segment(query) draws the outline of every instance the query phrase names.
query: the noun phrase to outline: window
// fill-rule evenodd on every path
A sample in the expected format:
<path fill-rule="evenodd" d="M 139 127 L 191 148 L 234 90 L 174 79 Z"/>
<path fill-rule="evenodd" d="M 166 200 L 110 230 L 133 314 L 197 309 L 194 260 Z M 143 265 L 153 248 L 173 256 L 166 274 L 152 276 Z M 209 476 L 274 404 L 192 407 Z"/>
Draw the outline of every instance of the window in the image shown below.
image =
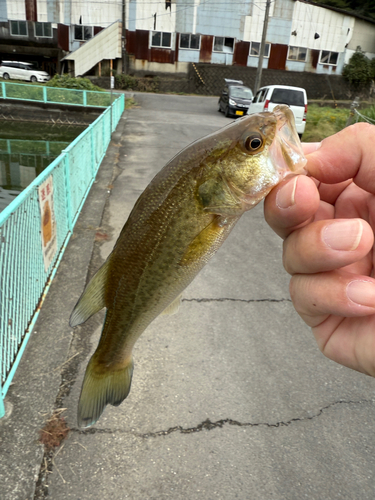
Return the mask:
<path fill-rule="evenodd" d="M 260 51 L 261 42 L 251 42 L 250 46 L 250 50 L 249 55 L 259 57 Z M 269 56 L 270 49 L 270 45 L 271 44 L 267 43 L 265 45 L 264 57 L 268 58 Z"/>
<path fill-rule="evenodd" d="M 92 26 L 76 25 L 74 27 L 74 39 L 77 40 L 84 41 L 88 40 L 92 38 L 92 33 L 93 29 Z"/>
<path fill-rule="evenodd" d="M 35 22 L 35 36 L 38 37 L 52 37 L 52 34 L 51 23 L 45 22 Z"/>
<path fill-rule="evenodd" d="M 303 106 L 305 105 L 303 92 L 290 89 L 285 89 L 275 88 L 271 97 L 271 101 L 276 104 L 286 104 L 290 106 Z"/>
<path fill-rule="evenodd" d="M 265 99 L 268 89 L 266 88 L 258 91 L 254 99 L 253 100 L 254 103 L 259 102 L 263 102 Z"/>
<path fill-rule="evenodd" d="M 300 61 L 306 61 L 307 49 L 302 47 L 290 46 L 288 52 L 288 54 L 287 59 L 291 60 Z"/>
<path fill-rule="evenodd" d="M 180 37 L 180 48 L 193 49 L 199 50 L 200 46 L 200 35 L 192 34 L 181 34 Z"/>
<path fill-rule="evenodd" d="M 27 30 L 27 22 L 25 21 L 10 21 L 11 29 L 11 35 L 16 36 L 26 36 L 28 35 Z"/>
<path fill-rule="evenodd" d="M 325 51 L 321 51 L 320 57 L 320 61 L 318 61 L 322 64 L 333 65 L 337 65 L 338 57 L 338 52 Z"/>
<path fill-rule="evenodd" d="M 243 86 L 236 87 L 231 85 L 230 90 L 230 95 L 231 97 L 237 99 L 235 98 L 242 99 L 251 100 L 253 96 L 251 89 L 247 88 Z"/>
<path fill-rule="evenodd" d="M 172 48 L 171 47 L 171 33 L 160 32 L 158 31 L 153 31 L 152 33 L 152 37 L 151 46 L 156 47 Z"/>
<path fill-rule="evenodd" d="M 218 52 L 233 53 L 234 43 L 234 38 L 219 37 L 215 36 L 214 39 L 214 48 L 213 50 Z"/>

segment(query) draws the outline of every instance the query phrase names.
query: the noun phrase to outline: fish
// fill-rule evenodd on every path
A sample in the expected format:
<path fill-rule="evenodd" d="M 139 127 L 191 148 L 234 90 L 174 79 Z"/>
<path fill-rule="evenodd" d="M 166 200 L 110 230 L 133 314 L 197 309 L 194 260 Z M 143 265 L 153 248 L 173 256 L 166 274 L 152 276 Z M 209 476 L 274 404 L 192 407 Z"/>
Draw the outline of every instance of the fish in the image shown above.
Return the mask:
<path fill-rule="evenodd" d="M 129 394 L 134 366 L 132 352 L 134 344 L 150 323 L 161 314 L 173 314 L 178 310 L 182 293 L 224 242 L 242 215 L 260 202 L 290 172 L 303 173 L 306 161 L 295 127 L 293 114 L 287 105 L 279 105 L 273 111 L 244 116 L 215 132 L 192 143 L 171 159 L 153 179 L 137 200 L 110 255 L 89 283 L 74 308 L 70 318 L 70 326 L 77 326 L 105 307 L 106 313 L 99 343 L 87 366 L 78 405 L 77 422 L 80 427 L 89 427 L 97 421 L 108 404 L 118 406 Z"/>

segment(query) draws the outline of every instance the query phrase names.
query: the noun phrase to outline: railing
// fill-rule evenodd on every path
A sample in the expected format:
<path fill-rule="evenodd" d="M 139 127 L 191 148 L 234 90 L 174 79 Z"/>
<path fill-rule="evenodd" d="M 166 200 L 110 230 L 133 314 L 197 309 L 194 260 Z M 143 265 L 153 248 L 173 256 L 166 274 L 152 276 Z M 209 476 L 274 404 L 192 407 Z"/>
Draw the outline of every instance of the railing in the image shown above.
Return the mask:
<path fill-rule="evenodd" d="M 70 89 L 65 89 L 53 87 L 25 84 L 11 83 L 2 81 L 0 88 L 0 99 L 15 99 L 25 101 L 29 101 L 56 104 L 64 104 L 91 107 L 106 107 L 110 106 L 111 102 L 118 98 L 122 94 L 116 93 L 112 93 L 107 92 Z"/>
<path fill-rule="evenodd" d="M 0 153 L 14 154 L 29 155 L 35 155 L 58 156 L 63 149 L 69 145 L 69 142 L 63 141 L 49 141 L 31 140 L 9 139 L 0 139 Z"/>
<path fill-rule="evenodd" d="M 40 309 L 73 230 L 76 221 L 104 156 L 114 130 L 124 109 L 124 95 L 121 95 L 82 133 L 0 214 L 0 418 L 5 414 L 4 399 L 39 313 Z"/>

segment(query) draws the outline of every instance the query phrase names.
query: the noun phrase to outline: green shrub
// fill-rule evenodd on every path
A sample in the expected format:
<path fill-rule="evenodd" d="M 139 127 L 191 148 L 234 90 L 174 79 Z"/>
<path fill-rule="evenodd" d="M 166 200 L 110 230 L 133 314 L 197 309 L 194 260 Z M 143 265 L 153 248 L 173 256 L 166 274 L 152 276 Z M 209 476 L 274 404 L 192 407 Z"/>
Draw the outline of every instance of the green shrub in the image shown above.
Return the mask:
<path fill-rule="evenodd" d="M 116 89 L 131 90 L 150 92 L 158 92 L 159 88 L 159 81 L 158 77 L 151 78 L 147 77 L 144 78 L 128 75 L 119 74 L 115 76 Z"/>
<path fill-rule="evenodd" d="M 370 61 L 361 50 L 358 46 L 356 51 L 351 57 L 348 64 L 344 66 L 342 75 L 353 87 L 357 88 L 364 87 L 368 87 L 375 75 L 374 74 L 375 64 Z"/>
<path fill-rule="evenodd" d="M 103 91 L 105 90 L 95 85 L 87 78 L 74 78 L 66 74 L 64 75 L 58 75 L 56 74 L 53 78 L 46 83 L 46 86 L 64 88 L 82 90 L 99 91 Z"/>

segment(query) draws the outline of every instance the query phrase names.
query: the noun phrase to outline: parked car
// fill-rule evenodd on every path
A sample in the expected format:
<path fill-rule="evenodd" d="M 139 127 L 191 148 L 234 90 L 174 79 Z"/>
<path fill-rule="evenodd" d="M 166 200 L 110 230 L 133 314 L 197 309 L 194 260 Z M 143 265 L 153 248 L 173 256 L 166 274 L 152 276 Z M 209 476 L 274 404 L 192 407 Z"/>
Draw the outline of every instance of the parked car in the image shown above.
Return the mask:
<path fill-rule="evenodd" d="M 51 77 L 47 72 L 39 70 L 33 63 L 22 62 L 12 61 L 3 61 L 0 65 L 0 76 L 4 79 L 11 79 L 24 80 L 34 82 L 45 82 L 49 81 Z"/>
<path fill-rule="evenodd" d="M 265 111 L 272 111 L 275 106 L 279 104 L 285 104 L 289 106 L 293 113 L 295 118 L 296 128 L 300 139 L 305 130 L 307 109 L 307 97 L 305 89 L 291 86 L 272 85 L 260 88 L 257 92 L 248 110 L 248 114 L 252 114 Z"/>
<path fill-rule="evenodd" d="M 225 79 L 225 85 L 218 102 L 218 112 L 224 112 L 227 117 L 234 115 L 236 117 L 245 115 L 253 98 L 253 94 L 250 88 L 244 86 L 242 81 L 238 80 Z"/>

